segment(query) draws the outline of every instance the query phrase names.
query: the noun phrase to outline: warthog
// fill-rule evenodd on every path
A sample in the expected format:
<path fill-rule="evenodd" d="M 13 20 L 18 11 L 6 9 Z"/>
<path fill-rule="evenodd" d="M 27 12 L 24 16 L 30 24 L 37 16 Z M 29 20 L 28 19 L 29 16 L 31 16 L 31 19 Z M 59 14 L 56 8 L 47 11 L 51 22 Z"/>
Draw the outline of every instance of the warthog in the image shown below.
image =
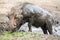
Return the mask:
<path fill-rule="evenodd" d="M 47 34 L 47 29 L 50 35 L 51 34 L 53 33 L 52 30 L 53 18 L 51 14 L 47 11 L 33 4 L 29 3 L 24 3 L 21 9 L 22 11 L 23 18 L 22 21 L 18 21 L 17 26 L 18 30 L 20 27 L 20 26 L 26 22 L 28 22 L 29 31 L 33 31 L 31 30 L 31 26 L 34 26 L 38 28 L 39 27 L 41 27 L 43 31 L 44 34 Z"/>

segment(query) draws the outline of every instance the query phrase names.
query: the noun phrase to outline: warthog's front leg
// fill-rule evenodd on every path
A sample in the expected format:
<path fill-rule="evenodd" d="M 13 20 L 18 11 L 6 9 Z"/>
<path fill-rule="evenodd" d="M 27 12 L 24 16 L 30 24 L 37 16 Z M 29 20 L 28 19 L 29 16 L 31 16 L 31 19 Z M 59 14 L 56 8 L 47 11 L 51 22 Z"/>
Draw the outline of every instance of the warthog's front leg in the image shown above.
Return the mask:
<path fill-rule="evenodd" d="M 32 32 L 31 25 L 32 27 L 33 22 L 34 18 L 33 20 L 34 16 L 33 15 L 30 19 L 29 17 L 28 28 L 29 26 L 29 31 Z"/>

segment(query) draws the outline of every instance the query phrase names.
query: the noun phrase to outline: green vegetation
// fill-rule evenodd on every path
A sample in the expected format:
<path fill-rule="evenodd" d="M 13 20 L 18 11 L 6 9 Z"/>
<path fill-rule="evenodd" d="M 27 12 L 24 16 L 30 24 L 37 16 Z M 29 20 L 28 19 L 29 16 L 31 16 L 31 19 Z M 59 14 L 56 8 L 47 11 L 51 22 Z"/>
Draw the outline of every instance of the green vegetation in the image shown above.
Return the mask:
<path fill-rule="evenodd" d="M 36 35 L 37 36 L 39 36 L 39 33 L 35 33 L 29 32 L 12 32 L 14 33 L 8 32 L 3 32 L 0 36 L 0 40 L 15 40 L 19 39 L 23 37 L 23 38 L 27 37 L 26 38 L 30 36 L 31 37 L 32 35 L 32 37 Z"/>

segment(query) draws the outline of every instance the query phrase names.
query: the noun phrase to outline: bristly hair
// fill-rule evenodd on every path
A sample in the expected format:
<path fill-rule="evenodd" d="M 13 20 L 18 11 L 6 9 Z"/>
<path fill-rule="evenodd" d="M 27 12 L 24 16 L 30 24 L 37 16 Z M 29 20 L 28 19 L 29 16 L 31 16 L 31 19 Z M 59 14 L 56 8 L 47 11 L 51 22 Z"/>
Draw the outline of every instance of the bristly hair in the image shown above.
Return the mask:
<path fill-rule="evenodd" d="M 20 5 L 22 5 L 21 9 L 25 7 L 25 6 L 29 4 L 30 5 L 35 5 L 33 3 L 25 2 Z"/>

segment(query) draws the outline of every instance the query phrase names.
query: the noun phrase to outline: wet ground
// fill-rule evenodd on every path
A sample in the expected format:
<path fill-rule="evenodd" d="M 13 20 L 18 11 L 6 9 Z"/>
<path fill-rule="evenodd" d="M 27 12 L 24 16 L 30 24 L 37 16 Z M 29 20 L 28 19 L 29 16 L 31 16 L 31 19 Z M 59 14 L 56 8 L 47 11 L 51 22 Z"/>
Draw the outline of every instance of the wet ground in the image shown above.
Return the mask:
<path fill-rule="evenodd" d="M 59 35 L 60 37 L 60 26 L 56 27 L 58 26 L 54 26 L 52 27 L 53 29 L 53 34 L 55 35 Z M 40 32 L 38 33 L 43 34 L 43 32 L 41 28 L 39 27 L 40 28 L 36 28 L 32 26 L 32 32 Z M 29 23 L 25 23 L 25 24 L 21 26 L 20 30 L 25 30 L 27 33 L 29 29 L 28 30 L 28 25 L 27 24 Z"/>

